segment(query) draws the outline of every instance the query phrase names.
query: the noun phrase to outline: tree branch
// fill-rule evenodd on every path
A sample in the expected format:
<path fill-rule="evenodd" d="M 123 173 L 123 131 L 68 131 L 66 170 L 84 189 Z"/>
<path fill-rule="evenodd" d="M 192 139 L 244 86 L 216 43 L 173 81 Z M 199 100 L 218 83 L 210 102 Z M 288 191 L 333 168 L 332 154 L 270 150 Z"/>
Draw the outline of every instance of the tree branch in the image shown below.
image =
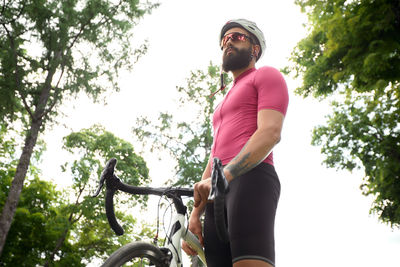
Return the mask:
<path fill-rule="evenodd" d="M 50 266 L 50 262 L 53 262 L 55 255 L 57 252 L 61 247 L 65 240 L 67 235 L 70 228 L 68 226 L 64 231 L 60 238 L 59 238 L 55 247 L 49 257 L 46 261 L 43 266 L 46 267 Z"/>
<path fill-rule="evenodd" d="M 22 99 L 24 106 L 31 118 L 32 119 L 33 119 L 33 115 L 32 111 L 28 105 L 25 97 L 22 92 L 21 78 L 19 74 L 18 65 L 18 56 L 15 45 L 14 39 L 12 35 L 6 26 L 7 25 L 2 24 L 2 25 L 6 32 L 9 40 L 10 42 L 11 49 L 13 54 L 15 71 L 15 81 L 17 90 L 19 93 Z"/>
<path fill-rule="evenodd" d="M 0 17 L 0 24 L 5 25 L 5 24 L 9 24 L 13 23 L 21 16 L 23 11 L 24 11 L 25 7 L 26 1 L 22 1 L 22 6 L 17 16 L 16 16 L 12 19 L 8 21 L 2 20 Z M 5 0 L 3 0 L 3 4 L 1 14 L 4 14 L 5 8 L 6 7 Z"/>
<path fill-rule="evenodd" d="M 88 254 L 87 253 L 91 248 L 95 248 L 97 244 L 101 243 L 101 241 L 102 243 L 104 239 L 105 241 L 106 235 L 106 231 L 103 231 L 101 237 L 100 235 L 100 239 L 99 237 L 96 242 L 92 242 L 90 245 L 86 246 L 85 247 L 84 254 Z"/>
<path fill-rule="evenodd" d="M 65 240 L 69 230 L 70 230 L 72 225 L 73 225 L 82 217 L 83 213 L 82 211 L 75 220 L 74 216 L 75 212 L 72 210 L 69 215 L 68 220 L 69 223 L 63 233 L 58 240 L 56 245 L 49 257 L 46 261 L 44 265 L 44 267 L 46 267 L 50 266 L 50 262 L 53 262 L 54 258 L 54 257 L 57 252 L 61 247 Z M 76 200 L 74 205 L 76 206 L 79 205 L 79 199 L 84 189 L 84 187 L 79 190 L 79 193 Z"/>
<path fill-rule="evenodd" d="M 45 110 L 41 117 L 41 118 L 44 117 L 53 109 L 57 102 L 58 96 L 59 96 L 61 91 L 62 91 L 60 87 L 59 89 L 59 84 L 64 73 L 65 67 L 65 59 L 62 65 L 62 70 L 59 78 L 55 87 L 54 86 L 55 93 L 54 98 L 52 102 L 51 104 L 50 102 L 49 108 Z"/>
<path fill-rule="evenodd" d="M 74 36 L 72 37 L 73 39 L 71 43 L 68 47 L 68 49 L 71 49 L 74 45 L 77 40 L 85 29 L 87 25 L 89 25 L 91 21 L 97 14 L 92 14 L 87 21 L 87 22 L 82 24 L 80 29 L 78 33 Z M 98 26 L 99 26 L 103 25 L 109 21 L 109 18 L 103 16 L 98 24 Z M 117 5 L 113 7 L 114 15 L 117 11 L 117 9 L 122 3 L 122 1 L 120 1 Z"/>
<path fill-rule="evenodd" d="M 59 63 L 60 59 L 62 55 L 62 51 L 58 51 L 55 56 L 53 60 L 53 64 L 49 63 L 50 67 L 47 74 L 43 88 L 40 95 L 38 103 L 37 103 L 35 112 L 33 115 L 33 120 L 41 120 L 45 114 L 46 112 L 46 114 L 50 111 L 49 109 L 46 111 L 47 102 L 49 98 L 51 89 L 52 89 L 51 82 L 52 80 Z"/>

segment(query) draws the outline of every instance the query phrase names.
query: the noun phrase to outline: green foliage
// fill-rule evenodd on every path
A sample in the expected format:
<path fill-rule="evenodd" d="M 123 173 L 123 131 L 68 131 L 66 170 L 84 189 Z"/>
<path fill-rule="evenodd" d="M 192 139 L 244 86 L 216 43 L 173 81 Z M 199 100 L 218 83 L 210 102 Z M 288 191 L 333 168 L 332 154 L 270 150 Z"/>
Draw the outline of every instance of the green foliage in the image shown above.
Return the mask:
<path fill-rule="evenodd" d="M 189 110 L 183 114 L 194 114 L 194 116 L 189 118 L 189 116 L 183 119 L 177 119 L 177 114 L 173 115 L 168 113 L 160 113 L 159 117 L 157 122 L 153 122 L 146 118 L 139 118 L 133 130 L 134 134 L 145 147 L 149 145 L 151 151 L 158 150 L 168 150 L 177 163 L 176 168 L 177 179 L 175 185 L 191 185 L 200 180 L 210 155 L 212 143 L 212 125 L 211 118 L 217 101 L 226 91 L 221 92 L 214 97 L 210 97 L 212 93 L 218 90 L 220 85 L 220 72 L 219 67 L 210 63 L 207 71 L 200 70 L 192 71 L 186 85 L 177 87 L 180 97 L 179 102 L 181 115 L 183 110 Z M 226 76 L 226 83 L 231 82 Z"/>
<path fill-rule="evenodd" d="M 104 208 L 104 197 L 93 198 L 91 197 L 97 185 L 102 168 L 109 157 L 115 157 L 119 160 L 118 169 L 122 177 L 130 177 L 129 181 L 136 184 L 148 183 L 148 170 L 143 159 L 134 153 L 132 145 L 125 141 L 116 137 L 99 126 L 73 133 L 65 138 L 65 148 L 81 158 L 64 165 L 65 172 L 69 166 L 73 176 L 73 185 L 64 192 L 58 191 L 52 183 L 40 180 L 40 171 L 32 165 L 28 178 L 22 191 L 18 207 L 8 235 L 6 244 L 0 259 L 0 265 L 14 266 L 85 266 L 94 259 L 105 258 L 118 248 L 134 239 L 154 235 L 153 229 L 138 224 L 134 218 L 121 212 L 117 212 L 117 216 L 126 231 L 125 235 L 117 237 L 108 224 Z M 0 207 L 3 207 L 15 172 L 15 160 L 14 163 L 0 164 Z M 8 138 L 5 132 L 0 132 L 1 143 L 0 148 L 0 158 L 14 158 L 13 142 L 12 138 Z M 123 204 L 116 209 L 123 210 Z M 135 203 L 130 202 L 130 206 Z"/>
<path fill-rule="evenodd" d="M 97 211 L 90 207 L 80 207 L 75 203 L 68 203 L 67 195 L 57 191 L 52 183 L 43 181 L 36 177 L 28 180 L 21 194 L 21 199 L 14 218 L 0 262 L 6 266 L 16 266 L 27 267 L 48 264 L 44 266 L 86 266 L 85 262 L 89 262 L 95 258 L 104 258 L 117 248 L 132 239 L 133 235 L 125 235 L 117 238 L 110 228 L 104 213 L 99 211 L 105 207 L 102 201 L 98 200 Z M 11 170 L 10 175 L 6 176 L 1 173 L 0 187 L 2 192 L 7 191 L 11 183 L 13 174 Z M 135 220 L 122 214 L 118 214 L 126 224 L 125 229 L 133 233 L 132 225 L 135 225 Z M 0 206 L 4 205 L 5 198 L 1 194 Z M 56 255 L 57 260 L 50 261 L 48 257 Z M 93 198 L 88 197 L 81 204 L 87 202 Z M 63 242 L 60 247 L 54 251 L 59 242 Z M 74 216 L 73 209 L 75 213 L 84 215 Z"/>
<path fill-rule="evenodd" d="M 21 199 L 16 212 L 14 220 L 9 232 L 7 242 L 0 260 L 6 266 L 34 266 L 43 262 L 43 253 L 51 251 L 53 243 L 62 230 L 62 226 L 66 224 L 67 218 L 57 210 L 60 193 L 55 190 L 55 186 L 48 182 L 40 181 L 38 177 L 34 177 L 28 181 L 21 194 Z M 1 174 L 0 184 L 1 192 L 7 192 L 12 180 L 13 174 L 12 169 L 8 175 Z M 0 197 L 0 206 L 4 206 L 5 197 Z"/>
<path fill-rule="evenodd" d="M 116 173 L 124 182 L 133 185 L 140 185 L 149 183 L 148 169 L 144 160 L 139 156 L 135 154 L 132 145 L 124 140 L 119 138 L 108 132 L 101 126 L 95 125 L 88 129 L 84 129 L 70 134 L 64 138 L 64 148 L 73 153 L 80 156 L 79 160 L 75 160 L 71 163 L 66 163 L 63 167 L 65 171 L 69 168 L 72 174 L 74 181 L 70 195 L 73 200 L 66 208 L 66 212 L 70 214 L 71 234 L 71 247 L 74 251 L 73 255 L 79 254 L 81 258 L 89 262 L 94 258 L 103 258 L 111 253 L 118 247 L 133 239 L 138 233 L 131 228 L 135 225 L 135 229 L 140 229 L 133 218 L 121 212 L 117 212 L 116 216 L 124 227 L 126 234 L 120 237 L 116 237 L 112 231 L 105 216 L 104 199 L 102 195 L 96 198 L 91 197 L 98 185 L 101 172 L 107 160 L 111 158 L 116 158 L 118 162 Z M 117 210 L 123 210 L 123 202 L 127 199 L 122 197 L 114 202 L 118 204 Z M 129 205 L 130 209 L 135 204 L 130 197 Z M 60 264 L 64 261 L 69 259 L 61 256 L 62 260 Z M 147 233 L 153 233 L 149 229 Z M 59 253 L 65 253 L 61 249 Z M 67 256 L 71 256 L 70 252 Z"/>
<path fill-rule="evenodd" d="M 362 186 L 363 194 L 376 196 L 372 210 L 378 214 L 381 220 L 395 226 L 400 223 L 400 210 L 399 206 L 400 200 L 400 129 L 399 125 L 400 117 L 399 88 L 387 88 L 383 90 L 377 90 L 372 94 L 361 94 L 349 91 L 344 102 L 333 102 L 334 110 L 333 114 L 329 116 L 327 125 L 318 127 L 314 130 L 313 139 L 313 145 L 322 145 L 322 153 L 326 155 L 325 163 L 329 167 L 345 168 L 349 170 L 363 166 L 366 175 Z"/>
<path fill-rule="evenodd" d="M 388 0 L 371 1 L 367 0 L 351 1 L 336 0 L 324 1 L 311 0 L 307 1 L 296 1 L 309 16 L 309 35 L 299 42 L 292 55 L 291 59 L 294 64 L 290 69 L 297 77 L 302 75 L 303 85 L 297 89 L 297 93 L 306 97 L 311 94 L 321 98 L 334 95 L 337 100 L 332 102 L 333 112 L 327 119 L 327 125 L 315 127 L 312 144 L 322 146 L 322 152 L 326 157 L 325 162 L 326 166 L 351 170 L 362 167 L 365 171 L 364 182 L 361 187 L 365 195 L 373 195 L 375 199 L 371 211 L 377 213 L 381 221 L 396 227 L 400 226 L 400 123 L 400 2 Z"/>
<path fill-rule="evenodd" d="M 1 124 L 0 127 L 0 169 L 8 169 L 13 162 L 14 168 L 15 166 L 15 140 L 8 130 L 6 126 L 7 125 Z"/>
<path fill-rule="evenodd" d="M 158 4 L 141 3 L 137 0 L 123 0 L 117 1 L 97 0 L 5 0 L 0 2 L 0 120 L 2 125 L 13 126 L 16 122 L 22 125 L 25 136 L 25 141 L 8 197 L 0 216 L 0 253 L 1 255 L 12 222 L 28 168 L 32 161 L 33 149 L 35 148 L 39 133 L 56 120 L 60 106 L 66 99 L 74 97 L 79 93 L 85 93 L 97 102 L 102 92 L 118 90 L 118 76 L 120 71 L 124 69 L 130 70 L 140 55 L 146 52 L 146 44 L 134 50 L 131 45 L 133 27 L 143 15 L 151 11 Z"/>
<path fill-rule="evenodd" d="M 97 183 L 102 170 L 109 158 L 116 158 L 118 162 L 116 174 L 127 183 L 134 185 L 142 185 L 149 182 L 148 173 L 149 171 L 143 158 L 135 154 L 133 146 L 128 142 L 115 136 L 99 125 L 95 125 L 88 129 L 84 129 L 78 132 L 74 132 L 64 138 L 64 149 L 82 156 L 79 161 L 75 161 L 71 167 L 72 172 L 77 182 L 86 183 L 91 176 Z"/>
<path fill-rule="evenodd" d="M 121 67 L 131 68 L 137 57 L 146 52 L 146 46 L 133 50 L 130 45 L 132 34 L 131 29 L 144 14 L 149 12 L 158 5 L 148 4 L 141 4 L 136 0 L 114 1 L 94 0 L 88 1 L 66 0 L 54 0 L 50 1 L 36 0 L 23 0 L 18 1 L 2 1 L 0 8 L 1 13 L 0 26 L 0 118 L 13 121 L 20 112 L 28 113 L 35 119 L 57 113 L 55 106 L 60 104 L 64 98 L 82 91 L 96 99 L 106 90 L 118 88 L 116 80 Z"/>
<path fill-rule="evenodd" d="M 391 0 L 363 1 L 353 1 L 333 0 L 327 1 L 305 0 L 299 0 L 295 2 L 301 6 L 303 11 L 307 12 L 309 19 L 309 35 L 299 42 L 293 53 L 291 58 L 295 65 L 292 71 L 296 71 L 297 76 L 302 74 L 303 84 L 297 92 L 305 96 L 312 94 L 316 96 L 326 96 L 338 89 L 338 85 L 343 84 L 347 85 L 358 92 L 366 92 L 398 83 L 400 76 L 400 2 Z"/>

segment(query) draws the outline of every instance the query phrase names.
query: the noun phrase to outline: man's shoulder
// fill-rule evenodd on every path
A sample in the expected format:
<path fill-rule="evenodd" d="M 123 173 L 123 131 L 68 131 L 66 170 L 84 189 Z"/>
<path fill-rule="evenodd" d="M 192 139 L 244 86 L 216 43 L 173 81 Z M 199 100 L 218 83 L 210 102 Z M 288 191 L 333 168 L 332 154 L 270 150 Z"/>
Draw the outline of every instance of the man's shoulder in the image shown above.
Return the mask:
<path fill-rule="evenodd" d="M 276 68 L 271 66 L 263 66 L 261 67 L 256 70 L 256 71 L 257 76 L 259 74 L 264 74 L 264 75 L 266 74 L 275 75 L 273 74 L 278 75 L 276 74 L 282 75 L 280 71 Z"/>
<path fill-rule="evenodd" d="M 273 80 L 284 80 L 282 73 L 276 68 L 275 68 L 271 66 L 265 66 L 258 68 L 255 74 L 254 78 L 255 82 L 260 82 L 268 80 L 270 81 Z"/>

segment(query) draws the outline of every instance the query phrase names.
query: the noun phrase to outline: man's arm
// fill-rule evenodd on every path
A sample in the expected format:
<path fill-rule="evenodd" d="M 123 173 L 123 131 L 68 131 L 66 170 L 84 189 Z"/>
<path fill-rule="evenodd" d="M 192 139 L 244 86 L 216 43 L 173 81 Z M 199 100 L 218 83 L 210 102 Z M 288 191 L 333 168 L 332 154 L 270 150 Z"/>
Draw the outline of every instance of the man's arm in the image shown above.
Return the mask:
<path fill-rule="evenodd" d="M 259 164 L 267 157 L 274 147 L 280 140 L 281 132 L 284 119 L 284 115 L 278 111 L 267 109 L 259 111 L 257 115 L 257 129 L 236 157 L 232 161 L 228 163 L 224 169 L 224 173 L 229 183 L 233 179 L 247 172 Z"/>
<path fill-rule="evenodd" d="M 204 246 L 204 244 L 202 232 L 202 226 L 200 218 L 204 212 L 205 211 L 205 207 L 207 202 L 205 201 L 203 205 L 195 205 L 191 213 L 189 220 L 189 225 L 188 227 L 190 231 L 198 237 L 200 243 Z M 202 181 L 209 179 L 211 175 L 211 162 L 210 158 L 205 169 L 202 176 Z M 182 241 L 182 249 L 189 255 L 197 255 L 196 251 L 191 248 L 190 247 L 185 241 Z"/>
<path fill-rule="evenodd" d="M 206 179 L 211 176 L 211 164 L 212 166 L 211 153 L 206 167 L 204 171 L 202 176 L 202 180 Z"/>
<path fill-rule="evenodd" d="M 201 181 L 207 179 L 211 177 L 211 171 L 212 159 L 211 161 L 209 157 L 209 159 L 207 165 L 203 173 Z M 204 212 L 206 204 L 206 202 L 202 204 L 204 205 L 199 206 L 195 206 L 193 209 L 192 214 L 194 216 L 196 216 L 200 217 Z M 211 155 L 210 156 L 211 158 Z"/>

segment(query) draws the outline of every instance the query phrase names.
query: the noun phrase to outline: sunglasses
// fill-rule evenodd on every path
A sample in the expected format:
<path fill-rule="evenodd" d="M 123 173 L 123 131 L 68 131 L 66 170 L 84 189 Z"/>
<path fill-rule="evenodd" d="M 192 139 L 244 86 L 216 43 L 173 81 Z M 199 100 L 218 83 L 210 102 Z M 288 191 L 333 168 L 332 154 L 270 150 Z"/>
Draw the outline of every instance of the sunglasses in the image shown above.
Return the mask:
<path fill-rule="evenodd" d="M 243 42 L 247 39 L 252 43 L 253 43 L 252 38 L 249 36 L 242 33 L 236 32 L 232 32 L 228 34 L 227 34 L 222 38 L 221 43 L 221 50 L 225 47 L 226 43 L 230 40 L 233 42 Z"/>

